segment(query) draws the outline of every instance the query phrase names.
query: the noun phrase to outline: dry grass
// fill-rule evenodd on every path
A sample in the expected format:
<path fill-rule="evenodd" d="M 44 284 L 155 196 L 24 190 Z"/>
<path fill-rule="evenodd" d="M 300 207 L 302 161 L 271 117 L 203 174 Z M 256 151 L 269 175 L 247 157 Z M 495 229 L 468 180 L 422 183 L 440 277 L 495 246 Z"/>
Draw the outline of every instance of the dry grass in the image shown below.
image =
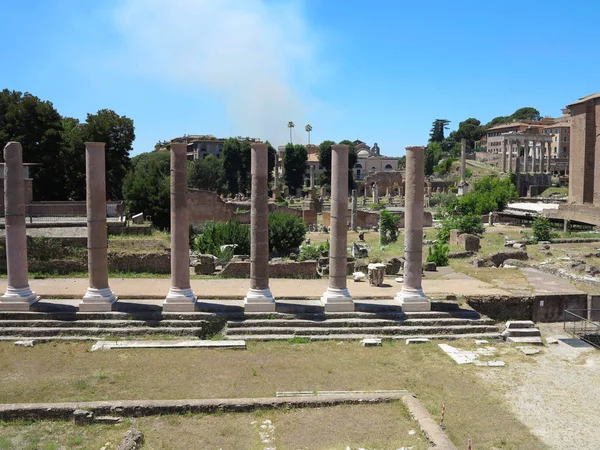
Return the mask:
<path fill-rule="evenodd" d="M 434 343 L 408 347 L 403 343 L 389 343 L 380 348 L 363 348 L 354 343 L 327 342 L 304 344 L 270 343 L 250 343 L 248 351 L 142 349 L 125 351 L 89 352 L 90 343 L 52 343 L 37 346 L 31 349 L 16 348 L 11 343 L 0 343 L 0 378 L 5 388 L 0 391 L 0 403 L 47 402 L 122 399 L 163 399 L 273 396 L 275 391 L 316 390 L 407 389 L 416 394 L 435 417 L 439 416 L 441 403 L 445 401 L 448 407 L 445 421 L 450 438 L 461 445 L 469 438 L 476 439 L 479 448 L 528 449 L 544 448 L 536 438 L 506 410 L 499 394 L 477 376 L 477 371 L 497 369 L 455 365 Z M 489 425 L 493 417 L 494 427 Z"/>
<path fill-rule="evenodd" d="M 262 449 L 269 446 L 285 449 L 309 448 L 314 449 L 339 449 L 347 446 L 367 448 L 388 448 L 411 447 L 415 450 L 427 449 L 427 443 L 400 402 L 390 404 L 349 406 L 310 409 L 203 415 L 160 416 L 129 419 L 117 426 L 97 425 L 82 427 L 66 422 L 5 423 L 1 426 L 3 436 L 0 440 L 0 449 L 17 449 L 24 448 L 39 449 L 80 448 L 98 449 L 110 442 L 108 449 L 114 449 L 128 428 L 139 428 L 145 436 L 145 449 Z M 267 436 L 260 436 L 261 427 L 267 419 L 273 423 L 275 429 Z M 263 443 L 261 437 L 268 439 L 269 443 Z M 411 429 L 417 432 L 410 436 Z"/>

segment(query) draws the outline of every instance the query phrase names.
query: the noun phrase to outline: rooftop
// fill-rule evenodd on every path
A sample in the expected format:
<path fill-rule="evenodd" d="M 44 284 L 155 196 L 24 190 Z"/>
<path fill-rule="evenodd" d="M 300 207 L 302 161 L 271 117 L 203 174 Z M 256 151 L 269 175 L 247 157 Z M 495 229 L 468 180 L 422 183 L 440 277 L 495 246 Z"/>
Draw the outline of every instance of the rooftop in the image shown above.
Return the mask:
<path fill-rule="evenodd" d="M 587 102 L 587 101 L 595 99 L 600 99 L 600 92 L 596 92 L 598 93 L 591 94 L 587 96 L 581 98 L 577 101 L 572 103 L 573 104 L 568 105 L 568 107 L 581 103 Z"/>

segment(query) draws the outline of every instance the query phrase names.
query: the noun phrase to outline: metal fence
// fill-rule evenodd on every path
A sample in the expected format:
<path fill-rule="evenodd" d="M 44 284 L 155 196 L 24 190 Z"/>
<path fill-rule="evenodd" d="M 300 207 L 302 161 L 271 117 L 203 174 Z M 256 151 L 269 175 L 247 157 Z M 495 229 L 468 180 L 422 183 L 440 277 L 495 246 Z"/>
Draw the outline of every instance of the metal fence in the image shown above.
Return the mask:
<path fill-rule="evenodd" d="M 87 221 L 87 208 L 85 202 L 66 202 L 35 202 L 25 205 L 26 222 L 30 224 L 47 223 L 65 224 L 80 223 L 83 227 Z M 125 209 L 123 202 L 107 202 L 106 209 L 107 221 L 114 222 L 120 222 L 124 220 Z M 4 208 L 0 208 L 0 224 L 5 223 L 5 213 Z"/>
<path fill-rule="evenodd" d="M 594 318 L 600 317 L 600 309 L 576 309 L 574 310 L 564 310 L 564 330 L 570 334 L 595 347 L 600 349 L 600 321 L 590 320 Z"/>

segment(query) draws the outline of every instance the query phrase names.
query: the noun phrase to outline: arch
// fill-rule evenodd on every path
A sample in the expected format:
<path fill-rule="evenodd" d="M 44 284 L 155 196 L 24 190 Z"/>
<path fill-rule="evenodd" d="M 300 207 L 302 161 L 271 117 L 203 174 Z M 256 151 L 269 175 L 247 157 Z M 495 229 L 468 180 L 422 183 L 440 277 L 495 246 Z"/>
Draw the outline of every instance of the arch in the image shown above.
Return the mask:
<path fill-rule="evenodd" d="M 362 164 L 358 163 L 356 163 L 354 167 L 356 169 L 361 169 L 363 168 Z"/>
<path fill-rule="evenodd" d="M 386 170 L 393 170 L 393 168 L 391 164 L 386 164 L 384 168 Z"/>

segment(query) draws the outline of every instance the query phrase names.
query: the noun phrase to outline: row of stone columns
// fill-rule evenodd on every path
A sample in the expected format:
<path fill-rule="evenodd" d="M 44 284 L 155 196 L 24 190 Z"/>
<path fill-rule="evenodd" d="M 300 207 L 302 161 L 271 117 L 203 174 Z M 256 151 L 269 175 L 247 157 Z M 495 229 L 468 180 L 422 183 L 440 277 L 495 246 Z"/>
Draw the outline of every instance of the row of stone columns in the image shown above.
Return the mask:
<path fill-rule="evenodd" d="M 86 174 L 89 286 L 80 304 L 80 311 L 110 311 L 117 300 L 108 283 L 105 166 L 105 143 L 86 143 Z M 0 310 L 26 310 L 39 299 L 31 290 L 28 283 L 27 250 L 25 219 L 24 188 L 22 173 L 22 149 L 19 143 L 11 142 L 4 148 L 5 166 L 5 196 L 8 285 L 6 292 L 0 299 Z M 268 265 L 269 261 L 268 222 L 268 152 L 266 144 L 252 143 L 251 148 L 251 249 L 250 288 L 244 302 L 247 312 L 275 312 L 275 301 L 269 287 Z M 171 285 L 163 305 L 163 311 L 195 311 L 196 297 L 190 287 L 189 262 L 189 215 L 187 203 L 187 150 L 185 144 L 171 143 Z M 333 145 L 332 150 L 330 265 L 329 284 L 321 299 L 326 312 L 345 312 L 355 310 L 347 283 L 348 145 Z M 396 298 L 406 312 L 430 310 L 430 305 L 421 288 L 422 243 L 423 223 L 424 147 L 407 147 L 405 239 L 405 281 Z"/>
<path fill-rule="evenodd" d="M 503 172 L 531 172 L 550 173 L 551 151 L 551 142 L 544 140 L 539 141 L 524 139 L 514 139 L 506 138 L 503 142 L 501 156 L 501 166 Z M 524 147 L 523 165 L 522 169 L 518 164 L 521 145 Z M 536 141 L 540 147 L 539 157 L 536 159 Z M 516 155 L 514 167 L 513 166 L 513 150 L 516 145 Z M 531 163 L 531 168 L 529 162 L 529 149 L 532 148 Z M 507 165 L 507 156 L 508 158 L 508 168 Z M 534 143 L 530 146 L 530 142 Z"/>

